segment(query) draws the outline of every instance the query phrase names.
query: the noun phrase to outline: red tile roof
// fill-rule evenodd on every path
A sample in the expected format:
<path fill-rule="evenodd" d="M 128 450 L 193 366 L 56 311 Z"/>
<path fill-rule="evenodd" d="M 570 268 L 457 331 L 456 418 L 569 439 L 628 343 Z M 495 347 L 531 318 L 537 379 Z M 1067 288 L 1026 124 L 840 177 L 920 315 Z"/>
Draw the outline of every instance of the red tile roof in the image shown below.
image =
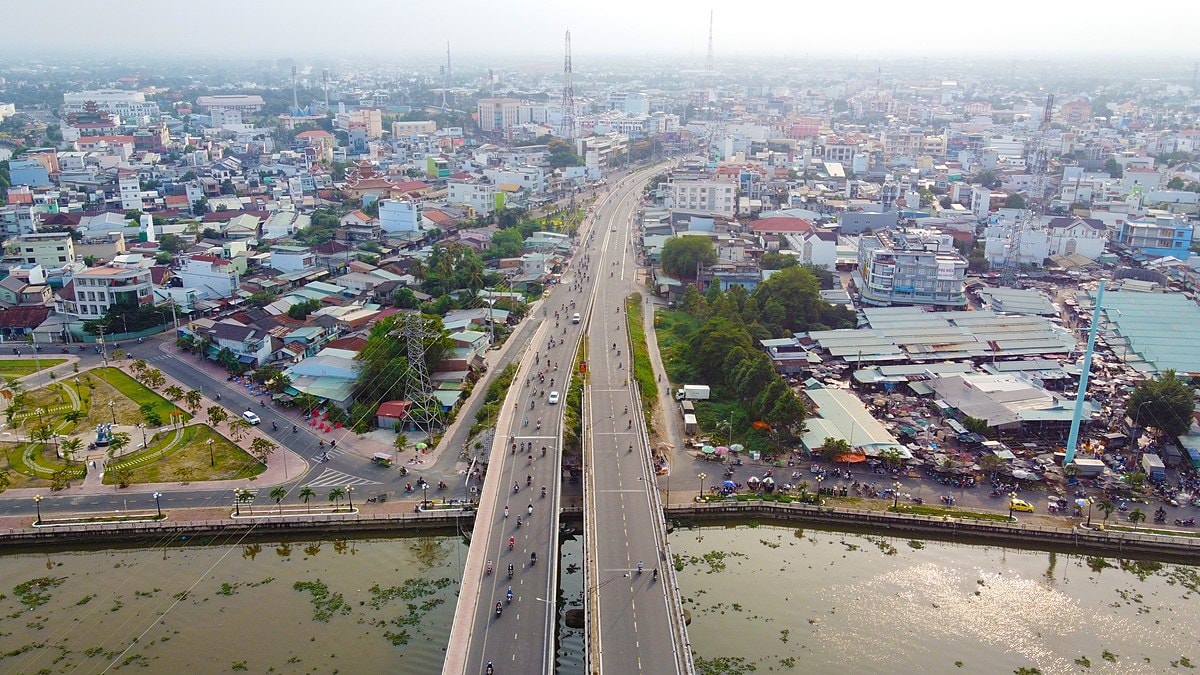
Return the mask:
<path fill-rule="evenodd" d="M 807 233 L 812 231 L 816 228 L 810 220 L 792 217 L 774 217 L 765 218 L 755 221 L 751 224 L 752 231 L 759 234 L 766 233 Z"/>

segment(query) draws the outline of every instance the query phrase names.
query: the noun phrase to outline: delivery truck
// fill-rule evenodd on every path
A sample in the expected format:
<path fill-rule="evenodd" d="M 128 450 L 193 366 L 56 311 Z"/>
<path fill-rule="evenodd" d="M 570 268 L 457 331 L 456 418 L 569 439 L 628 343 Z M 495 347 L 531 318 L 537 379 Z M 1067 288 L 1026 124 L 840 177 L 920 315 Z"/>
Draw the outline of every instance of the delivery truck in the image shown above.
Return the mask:
<path fill-rule="evenodd" d="M 708 400 L 710 397 L 710 388 L 706 385 L 692 385 L 686 384 L 677 390 L 675 396 L 677 400 Z"/>

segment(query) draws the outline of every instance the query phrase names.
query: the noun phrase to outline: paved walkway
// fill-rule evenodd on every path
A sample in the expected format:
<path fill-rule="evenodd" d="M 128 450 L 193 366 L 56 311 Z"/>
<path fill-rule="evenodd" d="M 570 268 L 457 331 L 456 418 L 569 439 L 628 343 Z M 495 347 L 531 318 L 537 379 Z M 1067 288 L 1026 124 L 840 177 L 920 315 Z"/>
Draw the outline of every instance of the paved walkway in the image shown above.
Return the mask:
<path fill-rule="evenodd" d="M 680 471 L 688 456 L 684 450 L 681 419 L 678 414 L 678 406 L 673 397 L 670 379 L 663 363 L 657 340 L 654 322 L 654 311 L 663 305 L 647 293 L 643 293 L 644 297 L 643 312 L 643 324 L 649 357 L 657 380 L 658 400 L 652 416 L 654 433 L 652 437 L 656 450 L 667 460 L 669 473 Z"/>

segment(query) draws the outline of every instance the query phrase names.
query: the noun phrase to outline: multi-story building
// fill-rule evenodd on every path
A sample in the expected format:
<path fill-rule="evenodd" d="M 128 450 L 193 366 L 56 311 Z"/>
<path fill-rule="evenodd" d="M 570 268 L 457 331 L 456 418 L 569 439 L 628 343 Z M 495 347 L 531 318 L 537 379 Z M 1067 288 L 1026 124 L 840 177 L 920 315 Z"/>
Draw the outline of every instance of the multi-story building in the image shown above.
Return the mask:
<path fill-rule="evenodd" d="M 55 311 L 76 320 L 93 320 L 103 317 L 113 306 L 133 308 L 153 304 L 154 300 L 151 270 L 140 254 L 126 254 L 116 258 L 108 265 L 84 269 L 74 275 L 72 279 L 59 293 L 55 300 Z"/>
<path fill-rule="evenodd" d="M 38 264 L 47 269 L 57 269 L 75 261 L 75 250 L 73 240 L 69 234 L 64 232 L 47 232 L 26 234 L 9 240 L 6 245 L 7 255 L 20 259 L 26 263 Z"/>
<path fill-rule="evenodd" d="M 672 180 L 670 184 L 673 209 L 709 213 L 731 218 L 736 214 L 737 183 L 712 180 Z"/>
<path fill-rule="evenodd" d="M 478 101 L 477 110 L 480 127 L 483 132 L 494 132 L 516 127 L 522 125 L 521 116 L 522 100 L 510 98 L 485 98 Z"/>
<path fill-rule="evenodd" d="M 143 203 L 141 193 L 140 182 L 137 173 L 132 171 L 120 171 L 118 178 L 118 184 L 119 196 L 122 210 L 127 211 L 140 211 L 143 207 Z"/>
<path fill-rule="evenodd" d="M 209 111 L 216 109 L 235 109 L 244 112 L 257 112 L 265 106 L 265 100 L 260 95 L 245 95 L 233 94 L 231 95 L 213 95 L 199 96 L 196 101 L 198 107 L 204 110 Z"/>
<path fill-rule="evenodd" d="M 437 130 L 436 121 L 430 120 L 422 121 L 394 121 L 391 126 L 391 131 L 393 138 L 399 138 L 424 134 L 434 134 Z"/>
<path fill-rule="evenodd" d="M 452 204 L 463 204 L 472 208 L 475 212 L 487 215 L 497 208 L 497 196 L 496 185 L 488 181 L 468 181 L 452 180 L 447 183 L 447 201 Z"/>
<path fill-rule="evenodd" d="M 401 232 L 412 232 L 416 231 L 421 220 L 421 213 L 417 201 L 388 199 L 380 201 L 379 208 L 379 220 L 382 231 L 386 233 Z"/>
<path fill-rule="evenodd" d="M 1121 224 L 1117 241 L 1126 246 L 1139 249 L 1149 256 L 1158 257 L 1169 256 L 1185 260 L 1189 258 L 1194 229 L 1182 214 L 1156 214 L 1141 219 L 1128 221 Z"/>
<path fill-rule="evenodd" d="M 383 133 L 382 120 L 382 111 L 375 108 L 365 108 L 357 110 L 337 113 L 335 123 L 337 128 L 350 132 L 361 130 L 367 138 L 372 140 L 381 138 Z"/>
<path fill-rule="evenodd" d="M 257 327 L 245 325 L 232 319 L 224 319 L 214 324 L 208 335 L 211 342 L 210 357 L 216 358 L 223 350 L 229 350 L 238 363 L 252 367 L 259 367 L 266 363 L 272 352 L 272 337 Z"/>
<path fill-rule="evenodd" d="M 96 104 L 93 109 L 123 117 L 160 116 L 160 109 L 156 102 L 146 101 L 144 93 L 128 90 L 89 90 L 64 93 L 63 114 L 83 113 L 89 109 L 88 102 Z"/>
<path fill-rule="evenodd" d="M 16 106 L 12 103 L 0 103 L 0 121 L 13 116 L 16 114 Z"/>
<path fill-rule="evenodd" d="M 316 257 L 309 247 L 281 245 L 272 245 L 269 250 L 271 267 L 281 272 L 291 272 L 311 268 L 316 265 Z"/>
<path fill-rule="evenodd" d="M 861 299 L 866 304 L 879 306 L 900 305 L 925 305 L 960 307 L 966 304 L 963 283 L 968 262 L 955 251 L 952 236 L 929 231 L 894 229 L 859 238 L 858 263 L 863 282 L 860 289 Z"/>
<path fill-rule="evenodd" d="M 37 231 L 40 223 L 40 212 L 29 205 L 14 204 L 0 207 L 0 233 L 6 236 L 29 234 Z"/>
<path fill-rule="evenodd" d="M 194 289 L 198 297 L 205 299 L 210 298 L 230 298 L 239 287 L 237 273 L 231 261 L 209 255 L 194 255 L 185 260 L 181 268 L 175 272 L 180 278 L 184 287 Z"/>

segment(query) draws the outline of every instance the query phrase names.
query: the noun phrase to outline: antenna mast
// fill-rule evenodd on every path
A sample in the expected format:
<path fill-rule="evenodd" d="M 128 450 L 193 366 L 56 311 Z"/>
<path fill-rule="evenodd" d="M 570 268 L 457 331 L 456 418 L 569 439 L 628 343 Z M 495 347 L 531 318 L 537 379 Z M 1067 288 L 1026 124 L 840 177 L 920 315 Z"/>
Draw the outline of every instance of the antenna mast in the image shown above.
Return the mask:
<path fill-rule="evenodd" d="M 1032 138 L 1026 164 L 1032 178 L 1025 206 L 1020 219 L 1011 230 L 1002 273 L 1002 280 L 1005 285 L 1011 285 L 1015 280 L 1020 267 L 1022 231 L 1027 227 L 1035 227 L 1045 210 L 1045 202 L 1049 152 L 1045 142 L 1045 135 L 1051 123 L 1054 99 L 1054 94 L 1048 94 L 1039 126 Z"/>
<path fill-rule="evenodd" d="M 451 75 L 451 64 L 450 43 L 447 41 L 446 56 L 446 64 L 444 74 L 442 105 L 442 109 L 448 109 L 447 98 L 447 93 L 450 85 Z"/>
<path fill-rule="evenodd" d="M 714 12 L 710 8 L 710 21 L 708 39 L 706 69 L 710 74 L 714 72 L 714 59 L 713 36 L 713 22 Z"/>
<path fill-rule="evenodd" d="M 293 94 L 293 107 L 292 114 L 297 114 L 299 110 L 297 88 L 297 69 L 294 64 L 291 68 L 291 74 Z"/>
<path fill-rule="evenodd" d="M 573 139 L 575 135 L 575 121 L 571 49 L 571 35 L 568 29 L 565 35 L 564 81 L 562 100 L 562 117 L 560 127 L 560 135 L 566 139 Z"/>

